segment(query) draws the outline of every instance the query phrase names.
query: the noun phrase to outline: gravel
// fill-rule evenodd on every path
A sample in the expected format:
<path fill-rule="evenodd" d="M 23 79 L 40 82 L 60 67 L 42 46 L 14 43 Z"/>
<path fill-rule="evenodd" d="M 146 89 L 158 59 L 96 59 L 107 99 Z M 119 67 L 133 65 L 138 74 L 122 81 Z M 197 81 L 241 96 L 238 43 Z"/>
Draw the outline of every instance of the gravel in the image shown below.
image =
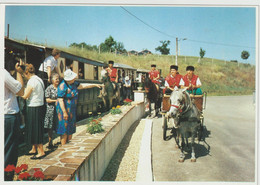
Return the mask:
<path fill-rule="evenodd" d="M 142 137 L 145 125 L 145 122 L 139 121 L 132 125 L 128 131 L 118 147 L 107 168 L 102 178 L 101 177 L 101 181 L 135 181 L 138 166 L 139 158 L 139 154 Z"/>

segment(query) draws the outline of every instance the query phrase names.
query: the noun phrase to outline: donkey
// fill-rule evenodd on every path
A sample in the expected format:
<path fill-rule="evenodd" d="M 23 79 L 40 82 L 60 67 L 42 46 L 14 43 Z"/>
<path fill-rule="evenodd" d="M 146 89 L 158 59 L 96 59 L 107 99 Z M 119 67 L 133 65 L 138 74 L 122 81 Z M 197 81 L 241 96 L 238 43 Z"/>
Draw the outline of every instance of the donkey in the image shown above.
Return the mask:
<path fill-rule="evenodd" d="M 151 103 L 155 103 L 155 116 L 158 116 L 159 110 L 161 107 L 162 98 L 161 95 L 161 91 L 159 87 L 160 86 L 155 85 L 150 79 L 151 78 L 146 78 L 144 82 L 145 90 L 146 95 L 147 93 L 147 98 L 149 106 L 149 116 L 151 116 Z"/>
<path fill-rule="evenodd" d="M 102 81 L 104 85 L 104 92 L 101 92 L 100 96 L 103 100 L 104 104 L 106 108 L 107 109 L 111 109 L 113 105 L 115 106 L 117 98 L 119 95 L 118 96 L 118 91 L 115 92 L 112 82 L 111 83 L 110 78 L 107 73 L 102 76 Z"/>
<path fill-rule="evenodd" d="M 184 152 L 185 144 L 185 139 L 186 141 L 186 146 L 188 146 L 188 139 L 191 134 L 191 162 L 196 162 L 195 152 L 194 147 L 195 143 L 195 139 L 197 132 L 197 130 L 200 124 L 200 113 L 197 108 L 192 102 L 189 95 L 186 91 L 186 89 L 179 89 L 181 90 L 176 90 L 171 93 L 170 99 L 171 103 L 171 107 L 170 109 L 166 114 L 167 117 L 174 120 L 175 124 L 173 131 L 176 131 L 177 134 L 176 134 L 175 138 L 177 146 L 181 149 L 180 158 L 179 157 L 179 162 L 184 162 L 185 156 Z M 179 141 L 179 137 L 181 137 L 182 141 L 180 147 Z"/>

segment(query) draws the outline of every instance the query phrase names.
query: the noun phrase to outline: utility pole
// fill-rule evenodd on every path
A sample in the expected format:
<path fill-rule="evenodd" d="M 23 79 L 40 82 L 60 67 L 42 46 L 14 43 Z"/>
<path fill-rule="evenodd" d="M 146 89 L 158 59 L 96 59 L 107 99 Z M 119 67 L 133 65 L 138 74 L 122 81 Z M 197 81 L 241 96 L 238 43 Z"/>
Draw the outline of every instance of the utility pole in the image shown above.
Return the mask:
<path fill-rule="evenodd" d="M 8 23 L 7 28 L 7 38 L 9 38 L 9 33 L 10 25 Z"/>
<path fill-rule="evenodd" d="M 177 59 L 178 55 L 178 38 L 176 36 L 176 52 L 175 61 L 175 65 L 178 65 Z"/>

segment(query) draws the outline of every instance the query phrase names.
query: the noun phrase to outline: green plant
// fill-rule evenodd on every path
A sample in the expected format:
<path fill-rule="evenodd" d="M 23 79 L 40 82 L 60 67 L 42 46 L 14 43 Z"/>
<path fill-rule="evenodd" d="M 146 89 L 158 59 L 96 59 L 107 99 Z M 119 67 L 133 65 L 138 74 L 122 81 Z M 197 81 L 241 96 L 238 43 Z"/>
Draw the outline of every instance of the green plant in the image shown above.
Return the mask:
<path fill-rule="evenodd" d="M 122 113 L 121 109 L 120 111 L 120 106 L 115 107 L 117 108 L 113 107 L 112 108 L 110 111 L 111 114 L 113 115 Z"/>
<path fill-rule="evenodd" d="M 126 98 L 123 102 L 125 106 L 126 105 L 130 106 L 132 101 L 133 100 L 127 98 L 127 100 Z"/>
<path fill-rule="evenodd" d="M 87 125 L 87 132 L 89 132 L 91 134 L 99 133 L 104 131 L 103 126 L 101 123 L 102 119 L 101 117 L 100 117 L 96 119 L 92 118 L 90 119 L 88 124 Z"/>

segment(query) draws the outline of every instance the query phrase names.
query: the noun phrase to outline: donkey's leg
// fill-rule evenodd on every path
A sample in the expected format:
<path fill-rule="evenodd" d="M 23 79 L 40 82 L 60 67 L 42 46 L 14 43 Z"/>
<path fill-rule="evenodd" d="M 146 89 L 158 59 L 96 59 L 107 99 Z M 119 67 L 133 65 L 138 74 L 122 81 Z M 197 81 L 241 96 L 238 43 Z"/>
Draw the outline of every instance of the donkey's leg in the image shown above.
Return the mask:
<path fill-rule="evenodd" d="M 195 134 L 193 131 L 192 135 L 191 142 L 192 153 L 191 151 L 191 162 L 196 162 L 195 151 L 194 147 L 195 143 Z"/>
<path fill-rule="evenodd" d="M 184 162 L 185 157 L 184 150 L 185 143 L 184 142 L 184 138 L 182 134 L 181 139 L 182 139 L 181 150 L 180 156 L 178 162 Z"/>
<path fill-rule="evenodd" d="M 151 115 L 151 102 L 152 101 L 148 100 L 149 108 L 149 118 Z"/>

